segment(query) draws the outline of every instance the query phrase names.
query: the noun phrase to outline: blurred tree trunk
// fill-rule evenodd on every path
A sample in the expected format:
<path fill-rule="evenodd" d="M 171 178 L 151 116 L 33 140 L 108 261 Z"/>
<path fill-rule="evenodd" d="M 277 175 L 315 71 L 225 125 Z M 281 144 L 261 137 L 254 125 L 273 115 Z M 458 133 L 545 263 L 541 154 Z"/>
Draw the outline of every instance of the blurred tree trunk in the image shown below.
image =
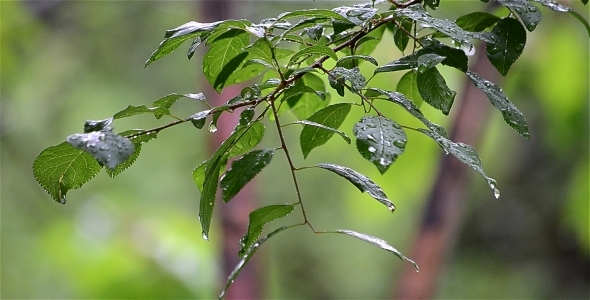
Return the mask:
<path fill-rule="evenodd" d="M 222 242 L 221 246 L 222 254 L 221 258 L 223 275 L 219 286 L 225 285 L 225 280 L 233 270 L 240 260 L 237 254 L 240 248 L 239 240 L 246 231 L 249 221 L 249 213 L 256 208 L 254 179 L 240 191 L 229 203 L 223 203 L 218 197 L 216 209 L 220 216 L 222 222 L 221 226 Z M 261 295 L 258 279 L 257 256 L 250 260 L 248 264 L 226 294 L 224 299 L 259 299 Z M 228 19 L 232 16 L 232 1 L 224 0 L 213 0 L 209 1 L 198 1 L 200 22 L 210 22 Z M 239 111 L 232 113 L 226 113 L 221 116 L 217 124 L 218 130 L 210 136 L 209 145 L 210 152 L 213 153 L 218 147 L 232 132 L 239 119 Z M 232 97 L 240 93 L 242 86 L 236 85 L 226 88 L 222 94 L 217 93 L 208 82 L 203 82 L 202 86 L 209 103 L 213 106 L 223 105 Z"/>
<path fill-rule="evenodd" d="M 408 256 L 420 265 L 420 273 L 416 272 L 413 266 L 409 265 L 404 267 L 402 274 L 397 279 L 398 284 L 395 299 L 430 299 L 434 297 L 441 272 L 447 259 L 451 254 L 457 239 L 464 210 L 464 199 L 472 170 L 451 155 L 443 155 L 435 183 L 428 198 L 418 235 L 412 252 Z M 475 147 L 481 135 L 491 107 L 489 101 L 483 92 L 476 88 L 466 76 L 460 101 L 458 101 L 458 111 L 451 130 L 450 137 L 452 141 L 465 143 Z M 498 73 L 488 61 L 485 54 L 485 45 L 481 43 L 477 46 L 475 61 L 470 69 L 488 80 L 497 83 L 501 79 Z"/>

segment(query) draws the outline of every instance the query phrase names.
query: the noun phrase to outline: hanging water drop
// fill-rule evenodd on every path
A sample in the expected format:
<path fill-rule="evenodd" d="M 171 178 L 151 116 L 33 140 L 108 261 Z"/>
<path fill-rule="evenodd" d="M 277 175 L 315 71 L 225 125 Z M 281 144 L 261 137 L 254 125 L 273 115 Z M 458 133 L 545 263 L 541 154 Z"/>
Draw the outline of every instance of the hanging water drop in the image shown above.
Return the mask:
<path fill-rule="evenodd" d="M 208 241 L 209 239 L 207 234 L 203 232 L 202 235 L 202 237 L 203 239 Z"/>
<path fill-rule="evenodd" d="M 209 132 L 213 133 L 217 131 L 217 129 L 216 125 L 212 122 L 211 122 L 208 128 Z"/>

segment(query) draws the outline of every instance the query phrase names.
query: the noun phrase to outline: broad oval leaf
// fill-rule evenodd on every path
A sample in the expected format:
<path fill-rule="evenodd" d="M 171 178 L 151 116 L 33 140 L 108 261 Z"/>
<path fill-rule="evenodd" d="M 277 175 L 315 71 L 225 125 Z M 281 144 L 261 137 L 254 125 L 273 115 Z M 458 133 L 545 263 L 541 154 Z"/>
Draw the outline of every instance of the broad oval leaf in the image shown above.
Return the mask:
<path fill-rule="evenodd" d="M 321 163 L 316 165 L 317 167 L 331 171 L 345 178 L 355 186 L 362 192 L 366 192 L 372 197 L 386 206 L 390 211 L 394 211 L 395 207 L 393 203 L 389 200 L 383 190 L 374 182 L 369 178 L 349 168 L 333 164 Z"/>
<path fill-rule="evenodd" d="M 424 101 L 433 107 L 442 111 L 443 115 L 448 115 L 453 104 L 456 92 L 449 89 L 443 77 L 436 68 L 431 68 L 423 72 L 417 74 L 417 79 L 418 89 Z"/>
<path fill-rule="evenodd" d="M 402 260 L 411 263 L 415 267 L 418 272 L 419 270 L 418 265 L 412 260 L 408 258 L 403 255 L 396 249 L 383 240 L 369 235 L 364 234 L 349 230 L 336 230 L 335 233 L 339 233 L 351 236 L 371 244 L 383 249 L 392 253 Z"/>
<path fill-rule="evenodd" d="M 495 37 L 495 42 L 486 45 L 486 55 L 493 66 L 504 76 L 506 76 L 511 66 L 523 52 L 526 42 L 526 32 L 522 25 L 518 20 L 511 18 L 504 18 L 498 22 L 491 32 Z"/>
<path fill-rule="evenodd" d="M 294 209 L 293 205 L 270 205 L 252 211 L 249 215 L 249 222 L 247 232 L 240 240 L 240 245 L 239 256 L 243 257 L 247 249 L 251 247 L 262 232 L 265 225 L 270 222 L 288 216 Z"/>
<path fill-rule="evenodd" d="M 227 85 L 235 83 L 228 81 L 229 77 L 238 70 L 238 68 L 245 60 L 249 54 L 243 50 L 249 43 L 250 35 L 245 31 L 241 29 L 232 28 L 217 36 L 215 38 L 211 37 L 207 41 L 210 46 L 203 59 L 203 72 L 206 78 L 218 93 Z"/>
<path fill-rule="evenodd" d="M 222 192 L 222 197 L 223 201 L 228 202 L 250 181 L 265 167 L 270 163 L 274 154 L 274 150 L 270 149 L 264 149 L 262 150 L 257 150 L 247 153 L 240 158 L 235 160 L 231 163 L 231 168 L 221 177 L 220 185 Z"/>
<path fill-rule="evenodd" d="M 403 53 L 408 45 L 410 39 L 407 32 L 411 32 L 412 27 L 414 23 L 413 19 L 407 18 L 403 18 L 398 21 L 399 26 L 396 25 L 393 30 L 393 34 L 394 42 L 397 48 Z"/>
<path fill-rule="evenodd" d="M 58 145 L 46 148 L 40 154 L 35 160 L 33 164 L 33 175 L 42 188 L 56 201 L 62 204 L 66 204 L 66 194 L 69 190 L 79 188 L 95 176 L 100 171 L 101 167 L 99 163 L 89 154 L 82 150 L 74 148 L 66 142 L 64 142 Z"/>
<path fill-rule="evenodd" d="M 311 151 L 311 150 L 324 144 L 332 137 L 335 132 L 339 134 L 350 144 L 350 138 L 343 133 L 337 130 L 341 125 L 350 111 L 351 107 L 351 103 L 340 103 L 328 106 L 318 111 L 308 118 L 307 120 L 321 125 L 328 128 L 323 128 L 320 126 L 310 124 L 306 124 L 302 130 L 300 136 L 300 143 L 304 158 L 306 158 Z M 304 121 L 298 121 L 301 123 Z"/>
<path fill-rule="evenodd" d="M 357 139 L 356 145 L 359 152 L 363 157 L 373 163 L 382 174 L 386 172 L 390 165 L 396 160 L 399 155 L 403 154 L 407 141 L 407 137 L 404 131 L 399 124 L 383 116 L 364 116 L 359 122 L 354 125 L 353 132 Z"/>
<path fill-rule="evenodd" d="M 470 146 L 461 142 L 456 143 L 441 135 L 434 131 L 419 129 L 418 130 L 436 141 L 445 152 L 454 156 L 460 161 L 472 168 L 483 176 L 494 193 L 495 198 L 500 198 L 500 192 L 497 188 L 497 182 L 486 174 L 483 169 L 481 161 L 474 149 Z"/>
<path fill-rule="evenodd" d="M 311 55 L 318 55 L 327 56 L 335 60 L 339 60 L 336 54 L 330 47 L 319 45 L 307 47 L 298 52 L 291 57 L 288 66 L 296 65 L 301 58 L 305 58 Z"/>
<path fill-rule="evenodd" d="M 134 147 L 134 151 L 123 163 L 119 164 L 113 169 L 106 168 L 107 174 L 112 178 L 113 178 L 131 166 L 139 156 L 143 144 L 153 139 L 157 138 L 157 133 L 153 132 L 147 132 L 140 130 L 134 129 L 136 130 L 130 130 L 119 133 L 119 135 L 127 137 L 133 143 Z"/>
<path fill-rule="evenodd" d="M 422 104 L 423 100 L 418 90 L 417 79 L 417 72 L 413 71 L 409 71 L 401 77 L 397 85 L 396 91 L 404 95 L 410 100 L 418 107 Z"/>
<path fill-rule="evenodd" d="M 75 134 L 68 136 L 66 141 L 73 146 L 77 148 L 85 151 L 91 155 L 103 165 L 110 169 L 114 169 L 118 165 L 122 163 L 128 159 L 134 151 L 134 144 L 127 138 L 116 134 L 109 130 L 107 131 L 97 131 L 80 134 Z"/>
<path fill-rule="evenodd" d="M 542 20 L 542 15 L 539 9 L 534 5 L 528 1 L 502 0 L 496 0 L 501 4 L 507 7 L 511 10 L 516 13 L 523 22 L 529 31 L 533 31 L 536 27 Z"/>

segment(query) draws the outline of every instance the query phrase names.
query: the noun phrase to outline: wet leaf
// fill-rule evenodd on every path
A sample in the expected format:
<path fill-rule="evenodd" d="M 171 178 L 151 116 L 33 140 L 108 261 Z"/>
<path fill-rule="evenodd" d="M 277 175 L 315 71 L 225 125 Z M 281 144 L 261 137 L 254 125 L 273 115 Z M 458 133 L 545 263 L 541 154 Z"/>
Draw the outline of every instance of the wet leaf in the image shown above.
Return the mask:
<path fill-rule="evenodd" d="M 116 134 L 109 130 L 105 131 L 95 131 L 87 133 L 78 134 L 74 134 L 67 137 L 66 141 L 73 146 L 77 148 L 85 151 L 94 157 L 100 163 L 108 168 L 113 169 L 118 165 L 127 160 L 134 151 L 134 146 L 132 142 L 125 137 Z"/>
<path fill-rule="evenodd" d="M 292 12 L 287 12 L 283 13 L 278 16 L 277 21 L 285 20 L 290 18 L 299 17 L 312 17 L 321 18 L 319 17 L 329 18 L 341 21 L 347 23 L 351 22 L 346 18 L 333 11 L 329 10 L 321 9 L 309 9 L 307 10 L 300 10 Z"/>
<path fill-rule="evenodd" d="M 160 117 L 164 115 L 170 114 L 169 110 L 165 108 L 153 107 L 155 108 L 149 108 L 144 105 L 139 106 L 135 106 L 129 105 L 128 107 L 116 113 L 113 117 L 113 119 L 119 119 L 128 117 L 136 115 L 148 113 L 153 114 Z"/>
<path fill-rule="evenodd" d="M 443 114 L 448 115 L 453 104 L 456 93 L 448 88 L 444 79 L 436 68 L 431 68 L 423 72 L 417 74 L 417 83 L 420 94 L 424 101 L 433 107 L 442 111 Z"/>
<path fill-rule="evenodd" d="M 288 66 L 292 66 L 298 64 L 301 58 L 306 58 L 312 55 L 317 55 L 328 56 L 335 60 L 339 60 L 335 52 L 331 48 L 326 46 L 317 45 L 313 46 L 307 47 L 298 52 L 291 57 Z"/>
<path fill-rule="evenodd" d="M 351 103 L 340 103 L 328 106 L 318 111 L 306 120 L 312 123 L 305 123 L 305 121 L 299 121 L 295 123 L 305 124 L 305 125 L 300 134 L 300 144 L 304 158 L 306 158 L 313 149 L 325 144 L 333 135 L 334 133 L 338 133 L 340 135 L 350 144 L 350 138 L 342 132 L 337 130 L 341 125 L 350 111 L 351 107 Z"/>
<path fill-rule="evenodd" d="M 203 110 L 205 111 L 201 111 L 194 114 L 189 118 L 191 122 L 196 128 L 201 129 L 204 125 L 206 121 L 207 116 L 211 113 L 211 110 Z"/>
<path fill-rule="evenodd" d="M 554 1 L 546 0 L 531 0 L 537 2 L 549 8 L 554 11 L 559 12 L 566 12 L 571 14 L 582 23 L 585 27 L 589 36 L 590 36 L 590 24 L 578 13 L 572 9 L 566 6 L 561 4 Z M 588 0 L 582 0 L 583 3 L 586 4 L 588 3 Z"/>
<path fill-rule="evenodd" d="M 113 129 L 108 126 L 110 126 L 113 120 L 113 118 L 107 118 L 109 119 L 99 120 L 87 120 L 84 125 L 84 133 L 87 133 L 95 131 L 107 130 L 111 130 Z"/>
<path fill-rule="evenodd" d="M 528 140 L 530 137 L 527 122 L 524 116 L 516 107 L 512 102 L 510 102 L 503 92 L 501 88 L 489 81 L 484 79 L 474 72 L 469 71 L 465 73 L 472 81 L 476 87 L 482 90 L 488 98 L 493 106 L 500 110 L 506 123 L 520 134 Z"/>
<path fill-rule="evenodd" d="M 356 145 L 359 152 L 363 157 L 373 163 L 383 175 L 390 166 L 396 160 L 399 155 L 403 154 L 407 141 L 406 134 L 399 124 L 383 116 L 364 116 L 359 122 L 354 125 L 353 132 L 357 139 Z"/>
<path fill-rule="evenodd" d="M 420 56 L 417 61 L 418 71 L 420 73 L 422 73 L 429 69 L 434 67 L 440 63 L 446 58 L 444 57 L 434 53 L 428 53 Z"/>
<path fill-rule="evenodd" d="M 154 114 L 157 119 L 161 118 L 164 114 L 169 114 L 169 110 L 174 103 L 181 98 L 186 97 L 195 100 L 204 102 L 206 99 L 203 93 L 189 94 L 182 94 L 172 93 L 157 100 L 153 102 L 154 108 L 151 108 Z"/>
<path fill-rule="evenodd" d="M 333 9 L 333 11 L 339 14 L 344 17 L 352 23 L 357 24 L 355 25 L 360 25 L 367 20 L 375 16 L 376 12 L 377 12 L 377 8 L 370 7 L 365 7 L 361 5 L 355 5 L 351 7 L 349 6 L 344 6 L 338 7 Z"/>
<path fill-rule="evenodd" d="M 134 151 L 124 162 L 119 164 L 113 169 L 106 168 L 107 174 L 112 178 L 113 178 L 131 166 L 136 160 L 139 156 L 143 144 L 153 139 L 157 138 L 157 134 L 152 132 L 148 133 L 141 133 L 145 131 L 136 129 L 134 130 L 130 130 L 119 133 L 119 135 L 126 137 L 133 136 L 128 139 L 133 143 L 134 147 Z"/>
<path fill-rule="evenodd" d="M 66 193 L 70 190 L 79 188 L 95 176 L 100 171 L 101 167 L 93 156 L 84 151 L 75 148 L 66 142 L 64 142 L 58 145 L 49 147 L 42 151 L 33 164 L 33 175 L 42 188 L 56 201 L 62 204 L 66 204 Z"/>
<path fill-rule="evenodd" d="M 243 257 L 246 252 L 246 250 L 250 248 L 258 238 L 262 232 L 265 225 L 275 220 L 288 216 L 294 209 L 293 205 L 269 205 L 253 211 L 249 214 L 249 220 L 248 229 L 245 235 L 240 240 L 240 247 L 239 256 Z"/>
<path fill-rule="evenodd" d="M 270 149 L 265 149 L 263 150 L 257 150 L 249 152 L 240 158 L 235 160 L 231 164 L 231 168 L 221 177 L 220 185 L 222 192 L 222 198 L 224 202 L 228 202 L 249 182 L 265 167 L 270 163 L 274 154 L 274 150 Z"/>
<path fill-rule="evenodd" d="M 529 31 L 533 31 L 536 27 L 542 20 L 542 15 L 539 9 L 534 5 L 528 1 L 504 0 L 497 0 L 501 5 L 508 7 L 512 11 L 519 16 Z"/>
<path fill-rule="evenodd" d="M 463 29 L 467 31 L 475 32 L 479 32 L 484 30 L 496 24 L 500 19 L 500 18 L 494 15 L 484 12 L 473 12 L 460 17 L 456 20 L 456 24 Z"/>
<path fill-rule="evenodd" d="M 494 193 L 495 198 L 499 198 L 500 194 L 499 190 L 497 188 L 497 182 L 485 173 L 482 166 L 481 161 L 473 148 L 466 144 L 460 142 L 456 143 L 438 134 L 437 132 L 428 130 L 418 129 L 418 130 L 436 141 L 445 152 L 454 156 L 460 161 L 472 168 L 483 176 Z"/>
<path fill-rule="evenodd" d="M 325 169 L 333 172 L 345 178 L 355 186 L 362 192 L 366 192 L 372 197 L 386 206 L 392 212 L 395 208 L 393 204 L 387 197 L 383 190 L 375 183 L 367 177 L 349 168 L 333 164 L 320 163 L 315 166 Z"/>
<path fill-rule="evenodd" d="M 491 32 L 496 38 L 495 43 L 487 44 L 486 49 L 486 55 L 493 66 L 504 76 L 506 76 L 511 66 L 523 52 L 526 42 L 526 32 L 522 25 L 518 20 L 511 18 L 504 18 L 498 22 Z"/>
<path fill-rule="evenodd" d="M 411 263 L 415 267 L 418 272 L 419 270 L 418 265 L 413 261 L 403 255 L 396 249 L 383 240 L 369 235 L 364 234 L 349 230 L 336 230 L 335 232 L 351 236 L 376 246 L 392 253 L 402 260 Z"/>
<path fill-rule="evenodd" d="M 403 53 L 407 47 L 410 38 L 406 32 L 411 32 L 414 21 L 409 18 L 401 18 L 398 22 L 401 27 L 395 26 L 393 30 L 393 34 L 394 42 L 397 48 Z"/>
<path fill-rule="evenodd" d="M 403 75 L 401 79 L 400 79 L 396 88 L 396 91 L 404 95 L 410 100 L 418 107 L 420 106 L 423 101 L 418 90 L 417 81 L 417 72 L 412 71 L 408 71 L 407 73 Z"/>
<path fill-rule="evenodd" d="M 360 60 L 364 60 L 367 61 L 376 66 L 378 65 L 378 63 L 376 59 L 370 56 L 364 55 L 350 55 L 341 58 L 337 61 L 336 66 L 342 66 L 346 63 L 350 61 L 354 61 L 355 62 Z"/>
<path fill-rule="evenodd" d="M 328 80 L 331 87 L 337 90 L 337 91 L 340 96 L 344 96 L 343 88 L 346 81 L 351 82 L 345 87 L 352 92 L 355 93 L 361 90 L 366 84 L 366 80 L 364 76 L 360 73 L 360 69 L 357 67 L 352 69 L 348 69 L 340 67 L 336 67 L 330 72 L 330 76 L 328 76 Z"/>

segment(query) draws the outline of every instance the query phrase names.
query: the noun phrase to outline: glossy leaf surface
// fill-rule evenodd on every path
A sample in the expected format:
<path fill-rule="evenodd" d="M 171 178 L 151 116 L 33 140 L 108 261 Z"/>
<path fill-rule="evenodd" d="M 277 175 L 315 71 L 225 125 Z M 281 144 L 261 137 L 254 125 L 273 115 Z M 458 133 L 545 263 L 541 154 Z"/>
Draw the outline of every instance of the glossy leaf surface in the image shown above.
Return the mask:
<path fill-rule="evenodd" d="M 356 145 L 359 152 L 363 157 L 373 163 L 383 175 L 394 161 L 404 152 L 407 141 L 406 134 L 399 124 L 383 116 L 363 116 L 359 122 L 354 125 L 353 132 L 357 138 Z"/>
<path fill-rule="evenodd" d="M 85 151 L 94 157 L 100 163 L 110 169 L 114 169 L 118 165 L 127 160 L 134 151 L 134 144 L 127 138 L 116 134 L 109 130 L 105 131 L 95 131 L 87 133 L 78 134 L 74 134 L 67 137 L 66 141 L 73 146 L 77 148 Z"/>
<path fill-rule="evenodd" d="M 528 1 L 514 0 L 495 0 L 504 6 L 508 7 L 512 11 L 519 16 L 519 17 L 525 25 L 525 26 L 529 31 L 533 31 L 536 27 L 542 20 L 542 15 L 539 9 L 534 5 Z"/>
<path fill-rule="evenodd" d="M 486 55 L 493 66 L 504 76 L 506 76 L 511 66 L 523 52 L 526 42 L 526 32 L 523 26 L 518 20 L 511 18 L 504 18 L 498 22 L 491 32 L 496 38 L 496 43 L 486 45 Z"/>
<path fill-rule="evenodd" d="M 443 77 L 436 68 L 431 68 L 417 74 L 417 81 L 418 89 L 422 98 L 427 103 L 433 107 L 442 111 L 443 114 L 448 115 L 453 104 L 456 94 L 457 93 L 449 89 Z"/>

